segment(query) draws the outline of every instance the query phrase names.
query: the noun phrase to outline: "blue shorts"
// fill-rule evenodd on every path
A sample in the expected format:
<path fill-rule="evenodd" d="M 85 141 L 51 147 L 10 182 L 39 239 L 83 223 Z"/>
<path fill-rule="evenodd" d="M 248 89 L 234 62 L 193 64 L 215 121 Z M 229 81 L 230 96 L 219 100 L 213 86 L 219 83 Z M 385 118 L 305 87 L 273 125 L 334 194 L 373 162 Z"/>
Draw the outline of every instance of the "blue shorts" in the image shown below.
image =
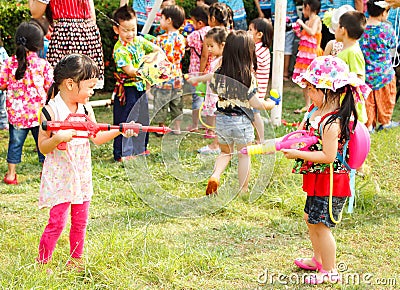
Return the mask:
<path fill-rule="evenodd" d="M 216 118 L 216 133 L 218 137 L 218 142 L 225 145 L 234 143 L 238 145 L 245 145 L 251 143 L 255 138 L 254 133 L 254 129 L 250 120 L 246 115 L 232 116 L 224 115 L 226 114 L 217 113 Z"/>
<path fill-rule="evenodd" d="M 11 164 L 17 164 L 21 162 L 21 159 L 23 146 L 29 132 L 31 131 L 36 144 L 38 155 L 39 162 L 43 163 L 45 158 L 43 154 L 39 151 L 38 146 L 38 140 L 39 126 L 34 127 L 30 128 L 16 128 L 10 124 L 9 127 L 9 140 L 7 156 L 7 162 Z"/>
<path fill-rule="evenodd" d="M 330 228 L 335 227 L 336 224 L 331 220 L 329 212 L 329 196 L 325 197 L 315 196 L 307 196 L 304 212 L 308 214 L 308 223 L 313 224 L 323 223 L 325 225 Z M 334 219 L 338 220 L 346 201 L 346 197 L 332 197 L 332 214 Z"/>
<path fill-rule="evenodd" d="M 293 30 L 292 30 L 285 33 L 285 42 L 284 55 L 291 55 L 293 54 L 294 40 L 295 34 Z"/>

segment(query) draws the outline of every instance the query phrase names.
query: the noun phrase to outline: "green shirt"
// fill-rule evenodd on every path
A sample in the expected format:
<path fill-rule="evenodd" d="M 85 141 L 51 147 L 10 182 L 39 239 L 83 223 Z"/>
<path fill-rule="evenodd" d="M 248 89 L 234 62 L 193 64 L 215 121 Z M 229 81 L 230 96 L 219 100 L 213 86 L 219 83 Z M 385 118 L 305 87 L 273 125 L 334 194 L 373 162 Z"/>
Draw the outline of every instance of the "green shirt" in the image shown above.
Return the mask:
<path fill-rule="evenodd" d="M 120 77 L 127 80 L 124 82 L 124 86 L 136 86 L 138 91 L 144 91 L 146 87 L 145 81 L 135 81 L 131 79 L 126 75 L 122 69 L 122 67 L 129 65 L 133 65 L 133 67 L 137 69 L 142 59 L 145 55 L 154 51 L 154 44 L 140 36 L 136 36 L 133 41 L 129 43 L 124 43 L 120 38 L 117 42 L 114 47 L 113 53 L 113 57 L 116 65 L 116 70 Z"/>
<path fill-rule="evenodd" d="M 356 73 L 358 76 L 362 76 L 362 80 L 366 81 L 365 80 L 365 62 L 363 54 L 359 45 L 358 42 L 356 44 L 350 47 L 343 50 L 336 55 L 341 59 L 346 62 L 346 63 L 349 67 L 350 72 Z"/>

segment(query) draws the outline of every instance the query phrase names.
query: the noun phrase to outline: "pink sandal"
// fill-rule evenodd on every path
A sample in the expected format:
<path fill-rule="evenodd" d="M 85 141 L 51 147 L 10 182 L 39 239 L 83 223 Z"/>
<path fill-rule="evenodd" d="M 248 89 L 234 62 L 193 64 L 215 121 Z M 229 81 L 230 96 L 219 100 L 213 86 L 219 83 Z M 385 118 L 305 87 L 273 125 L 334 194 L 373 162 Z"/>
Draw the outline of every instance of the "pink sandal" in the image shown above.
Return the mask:
<path fill-rule="evenodd" d="M 322 268 L 322 264 L 318 262 L 315 258 L 316 257 L 312 257 L 311 261 L 315 264 L 315 266 L 311 266 L 303 262 L 305 258 L 298 258 L 294 260 L 294 264 L 300 268 L 306 270 L 314 271 L 316 270 L 320 271 Z"/>

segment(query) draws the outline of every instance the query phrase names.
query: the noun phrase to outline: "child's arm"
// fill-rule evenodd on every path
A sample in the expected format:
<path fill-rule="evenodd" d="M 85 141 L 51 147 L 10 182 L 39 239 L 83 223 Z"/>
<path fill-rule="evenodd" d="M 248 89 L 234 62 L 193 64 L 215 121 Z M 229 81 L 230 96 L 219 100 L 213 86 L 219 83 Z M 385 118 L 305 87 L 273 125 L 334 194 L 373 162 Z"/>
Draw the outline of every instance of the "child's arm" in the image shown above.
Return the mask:
<path fill-rule="evenodd" d="M 204 82 L 211 81 L 212 77 L 213 77 L 213 73 L 204 74 L 204 75 L 189 77 L 187 78 L 187 82 L 193 85 L 195 85 L 200 82 Z"/>
<path fill-rule="evenodd" d="M 204 72 L 205 69 L 207 64 L 208 58 L 208 50 L 207 46 L 203 41 L 202 55 L 201 53 L 200 64 L 200 72 Z"/>
<path fill-rule="evenodd" d="M 340 131 L 340 127 L 338 123 L 333 123 L 323 127 L 322 140 L 322 151 L 302 151 L 295 149 L 281 149 L 286 158 L 290 159 L 294 159 L 298 158 L 306 160 L 315 163 L 323 163 L 327 164 L 332 163 L 335 159 L 337 154 L 338 146 L 338 138 Z"/>
<path fill-rule="evenodd" d="M 300 19 L 297 20 L 297 24 L 298 22 L 304 30 L 310 35 L 314 36 L 316 33 L 320 32 L 322 28 L 321 23 L 321 21 L 319 17 L 311 24 L 313 25 L 309 26 Z"/>
<path fill-rule="evenodd" d="M 42 2 L 43 1 L 33 0 L 29 0 L 29 7 L 32 17 L 33 18 L 38 19 L 42 17 L 45 13 L 45 9 L 46 11 L 47 4 Z M 49 0 L 48 2 L 50 2 Z"/>
<path fill-rule="evenodd" d="M 40 124 L 39 128 L 38 141 L 38 146 L 41 153 L 46 154 L 47 154 L 53 151 L 57 146 L 59 144 L 63 142 L 68 142 L 72 140 L 73 136 L 77 135 L 76 134 L 76 131 L 71 129 L 72 130 L 60 130 L 54 134 L 52 136 L 50 131 L 44 131 Z M 49 106 L 45 106 L 50 115 L 53 120 L 54 118 L 54 114 L 52 110 Z M 42 120 L 46 120 L 46 118 L 42 112 L 40 118 Z"/>
<path fill-rule="evenodd" d="M 127 65 L 120 68 L 124 71 L 124 73 L 130 77 L 134 78 L 138 76 L 138 72 L 136 68 L 131 64 L 129 65 Z"/>
<path fill-rule="evenodd" d="M 324 52 L 324 54 L 322 55 L 326 56 L 331 55 L 331 54 L 333 47 L 334 40 L 330 40 L 326 45 Z"/>
<path fill-rule="evenodd" d="M 257 93 L 254 96 L 249 99 L 249 102 L 250 106 L 256 109 L 261 110 L 270 110 L 274 108 L 276 104 L 275 102 L 270 99 L 264 100 L 259 98 Z"/>
<path fill-rule="evenodd" d="M 91 137 L 90 140 L 96 145 L 100 145 L 105 143 L 113 139 L 121 134 L 122 134 L 119 130 L 115 129 L 108 131 L 101 131 L 96 134 L 96 137 Z M 93 109 L 89 104 L 85 104 L 85 108 L 87 109 L 88 113 L 88 117 L 95 123 L 97 123 L 96 120 Z M 124 134 L 124 136 L 129 137 L 136 136 L 138 135 L 133 132 L 133 130 L 127 130 Z"/>

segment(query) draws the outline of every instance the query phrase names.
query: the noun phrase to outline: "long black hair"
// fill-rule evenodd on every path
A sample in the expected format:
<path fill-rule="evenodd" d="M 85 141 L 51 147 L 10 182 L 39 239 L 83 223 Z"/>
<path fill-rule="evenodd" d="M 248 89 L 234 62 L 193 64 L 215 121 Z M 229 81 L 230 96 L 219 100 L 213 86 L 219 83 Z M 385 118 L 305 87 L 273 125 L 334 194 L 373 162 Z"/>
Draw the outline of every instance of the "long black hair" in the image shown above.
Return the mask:
<path fill-rule="evenodd" d="M 79 85 L 80 81 L 88 80 L 94 78 L 98 78 L 100 73 L 96 63 L 89 57 L 85 55 L 81 54 L 71 54 L 62 58 L 56 65 L 54 69 L 54 74 L 53 83 L 48 91 L 46 105 L 49 101 L 49 100 L 59 92 L 59 87 L 64 80 L 70 78 Z"/>
<path fill-rule="evenodd" d="M 36 52 L 43 49 L 44 43 L 44 34 L 42 28 L 38 25 L 34 23 L 26 22 L 22 22 L 18 27 L 16 31 L 15 38 L 16 46 L 16 57 L 18 61 L 18 67 L 15 73 L 15 78 L 18 80 L 23 79 L 27 66 L 26 58 L 29 51 Z"/>
<path fill-rule="evenodd" d="M 326 101 L 328 102 L 333 101 L 334 97 L 337 101 L 344 93 L 344 96 L 341 102 L 339 109 L 336 113 L 329 117 L 327 121 L 324 126 L 324 128 L 329 124 L 334 122 L 339 118 L 340 126 L 340 134 L 339 139 L 341 142 L 349 140 L 351 131 L 355 131 L 354 130 L 357 124 L 358 118 L 353 95 L 352 90 L 350 84 L 338 89 L 336 92 L 330 91 L 325 92 Z M 350 122 L 352 119 L 354 122 L 352 128 L 349 127 Z"/>
<path fill-rule="evenodd" d="M 251 36 L 246 31 L 240 30 L 230 32 L 226 40 L 222 56 L 222 62 L 220 68 L 216 71 L 215 82 L 217 87 L 225 87 L 226 91 L 225 95 L 230 99 L 246 100 L 248 90 L 251 85 L 253 72 L 257 69 L 257 61 L 255 51 L 255 45 Z"/>

